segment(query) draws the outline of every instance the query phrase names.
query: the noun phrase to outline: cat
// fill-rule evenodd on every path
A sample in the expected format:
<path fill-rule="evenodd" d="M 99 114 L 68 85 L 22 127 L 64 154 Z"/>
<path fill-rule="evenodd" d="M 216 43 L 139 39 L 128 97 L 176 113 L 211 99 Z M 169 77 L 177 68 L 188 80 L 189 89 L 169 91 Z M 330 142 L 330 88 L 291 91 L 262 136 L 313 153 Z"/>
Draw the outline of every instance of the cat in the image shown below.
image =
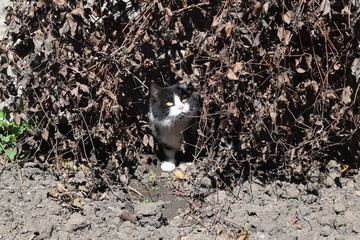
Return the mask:
<path fill-rule="evenodd" d="M 162 162 L 161 167 L 162 170 L 168 172 L 173 171 L 176 167 L 176 162 L 175 155 L 181 148 L 183 140 L 186 143 L 191 143 L 187 149 L 188 149 L 195 145 L 197 137 L 196 124 L 199 110 L 198 105 L 198 101 L 196 95 L 190 87 L 186 84 L 178 84 L 166 87 L 161 87 L 153 82 L 150 87 L 150 103 L 149 118 L 152 131 L 154 137 L 161 145 L 165 155 L 165 161 Z"/>

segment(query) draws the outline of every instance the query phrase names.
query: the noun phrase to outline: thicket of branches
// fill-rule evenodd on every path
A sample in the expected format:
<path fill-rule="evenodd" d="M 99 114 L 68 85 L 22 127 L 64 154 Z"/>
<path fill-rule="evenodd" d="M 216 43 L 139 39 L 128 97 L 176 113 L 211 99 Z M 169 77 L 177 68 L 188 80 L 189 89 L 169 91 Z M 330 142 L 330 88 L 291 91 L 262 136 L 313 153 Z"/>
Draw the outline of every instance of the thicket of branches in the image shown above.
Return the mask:
<path fill-rule="evenodd" d="M 1 100 L 13 99 L 9 107 L 11 111 L 20 111 L 20 106 L 25 103 L 28 119 L 33 125 L 31 133 L 20 145 L 30 151 L 28 161 L 32 161 L 32 156 L 60 167 L 100 173 L 107 172 L 115 178 L 126 175 L 131 178 L 131 174 L 146 157 L 154 152 L 155 144 L 147 124 L 148 88 L 152 80 L 166 86 L 180 81 L 191 83 L 200 93 L 202 104 L 200 135 L 204 156 L 196 159 L 195 163 L 198 168 L 229 183 L 249 173 L 267 176 L 302 178 L 313 164 L 325 165 L 328 159 L 337 159 L 349 173 L 358 167 L 360 156 L 359 80 L 360 76 L 360 1 L 316 0 L 302 1 L 165 1 L 88 1 L 68 0 L 18 1 L 7 9 L 8 34 L 1 44 Z"/>

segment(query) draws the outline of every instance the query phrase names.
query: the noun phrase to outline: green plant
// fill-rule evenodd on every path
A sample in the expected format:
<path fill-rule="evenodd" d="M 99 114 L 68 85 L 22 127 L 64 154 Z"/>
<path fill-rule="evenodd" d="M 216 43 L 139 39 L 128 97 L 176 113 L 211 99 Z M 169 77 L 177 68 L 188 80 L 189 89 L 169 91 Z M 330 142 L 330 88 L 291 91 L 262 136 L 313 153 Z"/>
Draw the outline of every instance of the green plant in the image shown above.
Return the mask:
<path fill-rule="evenodd" d="M 157 191 L 158 190 L 161 188 L 156 184 L 154 184 L 154 187 L 153 185 L 152 189 Z"/>
<path fill-rule="evenodd" d="M 149 199 L 145 199 L 141 202 L 145 204 L 149 203 Z"/>
<path fill-rule="evenodd" d="M 156 179 L 156 175 L 157 177 L 156 173 L 152 172 L 151 171 L 150 178 L 151 180 L 155 181 Z"/>
<path fill-rule="evenodd" d="M 21 120 L 19 125 L 17 125 L 14 119 L 10 121 L 9 122 L 6 118 L 6 113 L 2 111 L 0 111 L 0 155 L 4 152 L 7 157 L 12 161 L 14 161 L 16 153 L 17 153 L 17 148 L 15 147 L 15 143 L 18 138 L 31 129 L 31 126 L 27 123 L 25 121 Z"/>
<path fill-rule="evenodd" d="M 151 189 L 154 190 L 159 190 L 160 188 L 156 182 L 156 177 L 157 177 L 156 173 L 152 172 L 150 173 L 150 177 L 149 177 L 152 182 L 153 187 L 152 185 Z"/>
<path fill-rule="evenodd" d="M 170 177 L 167 179 L 169 184 L 172 184 L 174 180 L 174 178 Z"/>

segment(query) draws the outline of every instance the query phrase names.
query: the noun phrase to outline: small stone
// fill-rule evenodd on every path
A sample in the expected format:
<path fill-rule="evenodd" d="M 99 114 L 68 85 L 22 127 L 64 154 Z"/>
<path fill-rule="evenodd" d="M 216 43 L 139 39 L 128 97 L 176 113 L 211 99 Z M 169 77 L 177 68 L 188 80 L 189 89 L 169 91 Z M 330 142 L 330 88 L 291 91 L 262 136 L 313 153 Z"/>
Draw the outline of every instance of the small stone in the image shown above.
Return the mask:
<path fill-rule="evenodd" d="M 312 194 L 309 194 L 303 197 L 305 198 L 304 201 L 308 204 L 312 204 L 316 202 L 318 198 L 316 195 Z"/>
<path fill-rule="evenodd" d="M 81 213 L 76 213 L 72 214 L 66 224 L 65 228 L 67 231 L 68 232 L 73 232 L 81 229 L 88 228 L 90 227 L 90 223 L 88 219 L 80 214 Z"/>
<path fill-rule="evenodd" d="M 201 186 L 206 187 L 211 187 L 212 186 L 211 183 L 211 179 L 207 177 L 205 177 L 201 179 L 200 182 Z"/>
<path fill-rule="evenodd" d="M 334 180 L 329 176 L 327 176 L 324 182 L 325 186 L 328 188 L 334 185 Z"/>
<path fill-rule="evenodd" d="M 294 184 L 292 184 L 284 188 L 284 192 L 283 197 L 288 198 L 298 198 L 299 194 L 299 191 Z"/>
<path fill-rule="evenodd" d="M 133 223 L 135 222 L 135 218 L 134 215 L 126 211 L 122 212 L 122 213 L 120 217 L 123 221 L 131 221 L 129 222 Z"/>
<path fill-rule="evenodd" d="M 338 170 L 339 169 L 339 165 L 338 164 L 335 160 L 331 160 L 327 165 L 328 168 L 330 169 L 334 169 Z"/>
<path fill-rule="evenodd" d="M 332 231 L 330 227 L 326 225 L 327 226 L 324 226 L 321 230 L 321 235 L 325 237 L 329 236 Z"/>
<path fill-rule="evenodd" d="M 343 203 L 335 203 L 333 207 L 334 211 L 338 214 L 341 214 L 345 212 L 346 210 L 346 205 L 345 207 Z"/>
<path fill-rule="evenodd" d="M 220 203 L 221 202 L 225 201 L 228 197 L 228 196 L 226 191 L 219 191 L 217 194 L 217 199 Z"/>
<path fill-rule="evenodd" d="M 141 216 L 149 216 L 156 215 L 157 213 L 163 205 L 163 202 L 161 201 L 157 202 L 145 203 L 138 204 L 135 208 L 135 211 L 136 215 Z"/>

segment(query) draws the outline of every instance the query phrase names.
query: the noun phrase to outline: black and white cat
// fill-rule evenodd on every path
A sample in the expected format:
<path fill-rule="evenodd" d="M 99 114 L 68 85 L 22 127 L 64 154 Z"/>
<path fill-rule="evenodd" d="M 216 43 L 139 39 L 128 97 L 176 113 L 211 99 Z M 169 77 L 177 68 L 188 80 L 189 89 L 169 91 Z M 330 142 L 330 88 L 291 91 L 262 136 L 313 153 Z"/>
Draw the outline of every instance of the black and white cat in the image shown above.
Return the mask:
<path fill-rule="evenodd" d="M 196 123 L 199 110 L 198 106 L 198 102 L 196 97 L 186 84 L 179 84 L 167 87 L 161 87 L 152 82 L 150 90 L 150 106 L 149 117 L 150 123 L 154 137 L 159 141 L 164 151 L 166 159 L 162 163 L 160 168 L 164 171 L 171 171 L 175 169 L 176 165 L 175 155 L 181 149 L 182 142 L 194 144 L 194 139 L 196 142 Z"/>

